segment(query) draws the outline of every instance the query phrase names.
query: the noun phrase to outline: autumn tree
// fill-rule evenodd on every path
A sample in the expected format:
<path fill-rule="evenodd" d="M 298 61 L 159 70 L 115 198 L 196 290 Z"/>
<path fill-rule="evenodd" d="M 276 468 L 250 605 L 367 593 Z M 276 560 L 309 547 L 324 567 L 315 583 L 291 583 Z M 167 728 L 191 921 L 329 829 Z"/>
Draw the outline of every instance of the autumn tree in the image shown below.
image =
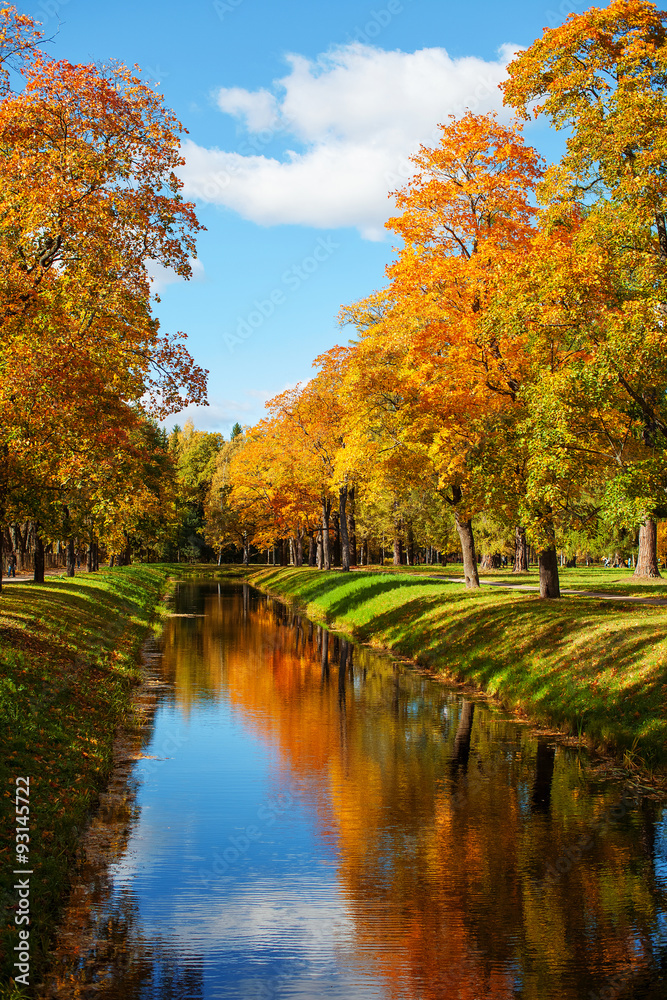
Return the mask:
<path fill-rule="evenodd" d="M 667 411 L 665 401 L 667 382 L 663 330 L 667 291 L 667 183 L 664 170 L 667 129 L 667 99 L 664 86 L 667 58 L 666 14 L 644 0 L 615 0 L 607 6 L 569 16 L 563 25 L 548 31 L 510 64 L 504 99 L 527 117 L 531 105 L 535 115 L 546 114 L 557 129 L 568 129 L 566 155 L 547 172 L 541 196 L 551 218 L 583 217 L 576 242 L 582 253 L 598 247 L 614 280 L 616 303 L 605 324 L 591 336 L 599 361 L 596 384 L 605 382 L 613 399 L 613 409 L 636 445 L 632 461 L 620 461 L 616 492 L 622 503 L 634 502 L 641 525 L 637 576 L 657 576 L 655 517 L 665 511 Z M 591 429 L 591 437 L 605 437 L 598 418 Z"/>
<path fill-rule="evenodd" d="M 391 283 L 384 296 L 383 313 L 370 323 L 363 317 L 364 305 L 346 314 L 363 332 L 366 350 L 379 358 L 372 367 L 381 378 L 374 397 L 396 454 L 415 475 L 427 475 L 453 512 L 463 553 L 465 582 L 471 589 L 479 586 L 472 522 L 473 514 L 485 507 L 484 485 L 476 455 L 488 444 L 496 414 L 515 403 L 519 385 L 516 360 L 482 322 L 497 283 L 514 258 L 524 252 L 534 234 L 531 194 L 541 175 L 540 158 L 523 142 L 519 126 L 503 126 L 493 117 L 468 114 L 441 127 L 441 143 L 433 149 L 423 147 L 414 159 L 418 172 L 396 198 L 401 214 L 386 224 L 401 236 L 404 244 L 388 273 Z M 383 370 L 381 357 L 389 362 Z"/>
<path fill-rule="evenodd" d="M 231 544 L 242 549 L 244 565 L 249 563 L 250 545 L 258 540 L 259 519 L 257 515 L 257 503 L 248 502 L 248 497 L 237 494 L 232 502 L 232 491 L 237 479 L 233 478 L 231 471 L 231 464 L 247 444 L 239 424 L 233 429 L 230 441 L 225 443 L 217 453 L 215 467 L 206 499 L 204 511 L 205 518 L 204 527 L 206 540 L 218 553 L 218 565 L 222 560 L 222 555 L 225 547 Z"/>
<path fill-rule="evenodd" d="M 217 458 L 224 445 L 224 438 L 220 433 L 196 430 L 192 421 L 188 420 L 182 429 L 176 424 L 169 438 L 169 446 L 175 462 L 178 489 L 177 510 L 178 525 L 174 541 L 178 553 L 187 552 L 191 558 L 200 559 L 206 544 L 205 535 L 205 505 L 216 467 Z"/>
<path fill-rule="evenodd" d="M 302 544 L 304 536 L 312 537 L 318 523 L 320 494 L 317 485 L 313 486 L 307 455 L 301 448 L 288 421 L 276 414 L 260 423 L 246 434 L 236 436 L 220 453 L 207 507 L 207 531 L 219 546 L 232 540 L 243 548 L 244 562 L 248 560 L 250 543 L 260 547 L 273 547 L 278 540 L 282 554 L 281 563 L 286 560 L 284 549 L 285 540 L 294 539 L 296 564 L 302 563 Z"/>
<path fill-rule="evenodd" d="M 319 499 L 321 519 L 318 542 L 321 546 L 320 566 L 326 570 L 332 567 L 331 539 L 330 532 L 333 507 L 337 501 L 342 553 L 342 568 L 347 571 L 350 567 L 349 540 L 347 522 L 347 501 L 349 484 L 347 472 L 337 468 L 337 458 L 344 445 L 343 407 L 340 393 L 341 367 L 346 350 L 342 348 L 336 348 L 316 359 L 314 365 L 320 368 L 319 374 L 304 386 L 298 386 L 279 395 L 267 404 L 268 411 L 281 425 L 284 444 L 293 456 L 297 456 L 303 483 L 311 497 L 315 494 Z"/>
<path fill-rule="evenodd" d="M 35 49 L 36 28 L 32 22 L 4 8 L 0 21 L 0 49 L 23 62 L 24 90 L 13 94 L 6 85 L 0 98 L 0 170 L 3 210 L 0 216 L 0 369 L 3 375 L 0 393 L 0 523 L 5 523 L 11 490 L 20 488 L 22 478 L 34 475 L 34 468 L 49 456 L 40 450 L 49 435 L 71 440 L 80 415 L 71 422 L 76 400 L 101 382 L 121 406 L 137 407 L 162 417 L 190 402 L 205 403 L 206 376 L 183 347 L 183 334 L 164 337 L 151 313 L 150 264 L 155 261 L 187 278 L 198 225 L 191 206 L 182 201 L 176 170 L 182 161 L 178 141 L 183 128 L 154 92 L 123 66 L 96 67 L 49 61 Z M 79 442 L 68 459 L 62 441 L 57 454 L 66 461 L 80 459 L 84 450 Z M 21 413 L 15 402 L 20 391 Z M 48 475 L 57 475 L 53 462 Z"/>

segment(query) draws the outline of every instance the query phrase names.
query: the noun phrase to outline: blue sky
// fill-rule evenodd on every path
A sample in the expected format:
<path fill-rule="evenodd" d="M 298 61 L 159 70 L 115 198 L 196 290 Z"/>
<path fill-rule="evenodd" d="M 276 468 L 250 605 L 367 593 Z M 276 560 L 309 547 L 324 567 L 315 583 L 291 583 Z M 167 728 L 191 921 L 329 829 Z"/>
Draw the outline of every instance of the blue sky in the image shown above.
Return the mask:
<path fill-rule="evenodd" d="M 186 196 L 197 203 L 198 216 L 207 229 L 200 237 L 194 280 L 184 284 L 156 275 L 162 300 L 155 308 L 165 331 L 185 330 L 194 358 L 209 370 L 209 407 L 170 418 L 168 426 L 191 417 L 199 428 L 227 433 L 236 421 L 249 425 L 261 418 L 265 399 L 312 375 L 312 358 L 350 335 L 336 326 L 338 309 L 384 285 L 384 267 L 392 258 L 392 237 L 382 226 L 393 210 L 387 193 L 406 181 L 409 155 L 420 143 L 433 144 L 436 123 L 465 110 L 502 109 L 497 84 L 512 53 L 583 6 L 522 0 L 507 3 L 430 0 L 343 0 L 312 2 L 301 0 L 195 0 L 188 4 L 134 0 L 95 3 L 90 0 L 43 0 L 16 6 L 40 21 L 53 41 L 48 54 L 75 62 L 118 60 L 140 66 L 144 77 L 157 85 L 188 130 L 183 175 Z M 541 123 L 528 128 L 528 137 L 548 159 L 558 154 L 559 142 Z"/>

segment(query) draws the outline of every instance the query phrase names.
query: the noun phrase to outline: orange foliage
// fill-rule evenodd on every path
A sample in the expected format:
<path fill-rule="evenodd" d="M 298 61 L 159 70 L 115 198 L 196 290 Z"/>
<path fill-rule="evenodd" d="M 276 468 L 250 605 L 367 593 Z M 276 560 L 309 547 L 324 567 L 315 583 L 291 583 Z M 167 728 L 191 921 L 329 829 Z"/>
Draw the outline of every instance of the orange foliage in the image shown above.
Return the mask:
<path fill-rule="evenodd" d="M 120 466 L 127 472 L 128 437 L 147 411 L 161 418 L 191 402 L 206 402 L 206 372 L 196 365 L 183 345 L 184 333 L 165 337 L 151 314 L 150 264 L 154 261 L 188 278 L 198 224 L 191 204 L 183 202 L 175 169 L 183 162 L 178 148 L 183 128 L 158 95 L 121 64 L 101 68 L 47 59 L 36 47 L 39 35 L 34 23 L 11 8 L 0 10 L 0 183 L 4 195 L 0 229 L 0 372 L 0 522 L 12 504 L 15 518 L 35 517 L 34 510 L 23 505 L 23 490 L 29 481 L 33 494 L 43 491 L 51 503 L 60 496 L 89 493 L 94 478 L 110 481 Z M 130 524 L 129 509 L 145 505 L 140 462 L 134 464 L 130 482 L 137 477 L 136 503 L 124 503 L 123 522 Z M 9 92 L 6 65 L 19 66 L 26 81 L 20 93 Z"/>

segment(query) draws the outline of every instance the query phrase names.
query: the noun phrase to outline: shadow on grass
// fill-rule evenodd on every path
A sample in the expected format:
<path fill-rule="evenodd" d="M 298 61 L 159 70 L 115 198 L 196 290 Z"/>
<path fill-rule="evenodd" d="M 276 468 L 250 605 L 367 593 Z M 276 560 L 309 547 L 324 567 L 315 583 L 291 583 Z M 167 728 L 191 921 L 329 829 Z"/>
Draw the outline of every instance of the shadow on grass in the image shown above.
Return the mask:
<path fill-rule="evenodd" d="M 121 570 L 90 579 L 60 578 L 41 585 L 15 585 L 0 598 L 0 627 L 5 646 L 24 650 L 32 655 L 49 655 L 53 658 L 69 656 L 74 649 L 85 649 L 96 661 L 101 651 L 107 652 L 114 648 L 128 618 L 140 627 L 148 627 L 152 614 L 152 607 L 165 574 L 136 570 L 124 578 Z"/>

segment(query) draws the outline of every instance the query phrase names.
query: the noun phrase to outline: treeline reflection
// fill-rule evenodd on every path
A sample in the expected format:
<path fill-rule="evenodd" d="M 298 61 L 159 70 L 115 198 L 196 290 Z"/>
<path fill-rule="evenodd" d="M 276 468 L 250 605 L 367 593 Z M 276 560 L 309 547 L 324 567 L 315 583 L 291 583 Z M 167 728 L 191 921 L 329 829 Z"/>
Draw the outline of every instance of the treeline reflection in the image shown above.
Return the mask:
<path fill-rule="evenodd" d="M 178 605 L 194 617 L 175 619 L 166 638 L 164 667 L 174 684 L 174 697 L 185 712 L 200 700 L 226 698 L 252 733 L 276 748 L 285 782 L 298 789 L 320 835 L 337 857 L 338 874 L 357 933 L 345 946 L 346 962 L 383 976 L 387 997 L 531 998 L 652 997 L 665 996 L 667 980 L 667 862 L 662 808 L 648 798 L 631 804 L 620 785 L 603 783 L 587 773 L 574 753 L 423 676 L 327 632 L 280 603 L 243 586 L 234 592 L 215 585 L 182 587 Z"/>

